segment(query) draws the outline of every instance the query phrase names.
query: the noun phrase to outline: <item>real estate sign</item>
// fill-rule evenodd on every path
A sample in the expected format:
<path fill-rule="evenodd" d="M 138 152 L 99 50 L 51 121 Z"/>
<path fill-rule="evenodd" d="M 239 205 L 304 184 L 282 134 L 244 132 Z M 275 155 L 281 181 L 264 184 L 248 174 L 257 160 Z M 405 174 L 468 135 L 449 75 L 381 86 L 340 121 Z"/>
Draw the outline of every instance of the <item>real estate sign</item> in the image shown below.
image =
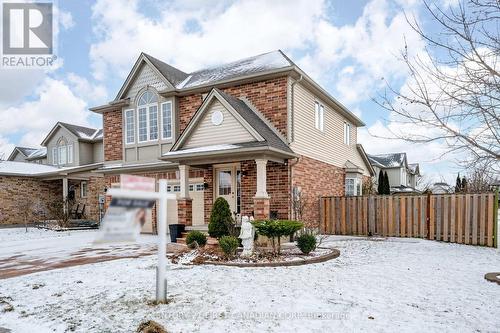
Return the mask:
<path fill-rule="evenodd" d="M 99 243 L 106 242 L 136 242 L 142 228 L 151 214 L 151 210 L 156 200 L 142 198 L 118 197 L 113 197 L 104 217 L 101 225 L 101 229 L 95 242 Z M 120 189 L 124 191 L 130 191 L 133 197 L 133 193 L 155 192 L 156 180 L 153 178 L 142 177 L 130 175 L 121 175 L 120 180 Z"/>

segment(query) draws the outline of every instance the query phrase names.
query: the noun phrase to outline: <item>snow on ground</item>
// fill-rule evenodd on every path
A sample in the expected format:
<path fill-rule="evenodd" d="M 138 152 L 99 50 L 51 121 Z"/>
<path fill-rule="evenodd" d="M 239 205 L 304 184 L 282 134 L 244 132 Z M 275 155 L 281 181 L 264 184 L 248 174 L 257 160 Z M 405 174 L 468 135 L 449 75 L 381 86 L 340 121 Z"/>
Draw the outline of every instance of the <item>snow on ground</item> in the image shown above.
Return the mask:
<path fill-rule="evenodd" d="M 29 228 L 27 233 L 24 228 L 7 228 L 5 229 L 0 229 L 0 259 L 15 255 L 20 255 L 34 257 L 39 257 L 40 259 L 53 258 L 65 258 L 75 251 L 94 247 L 93 242 L 97 234 L 98 230 L 62 231 L 55 231 L 33 228 Z M 157 237 L 150 235 L 140 235 L 138 241 L 139 245 L 155 244 Z M 114 245 L 99 245 L 100 248 L 105 247 L 112 248 Z"/>
<path fill-rule="evenodd" d="M 0 314 L 0 327 L 8 328 L 15 332 L 38 332 L 74 330 L 78 332 L 133 332 L 141 320 L 152 319 L 164 325 L 169 332 L 230 332 L 239 331 L 278 332 L 299 331 L 328 332 L 334 331 L 405 332 L 500 331 L 500 285 L 484 281 L 484 273 L 500 270 L 500 253 L 495 249 L 412 239 L 393 239 L 373 241 L 360 238 L 329 237 L 324 245 L 341 250 L 341 257 L 324 263 L 293 267 L 259 268 L 240 268 L 217 266 L 190 266 L 170 265 L 167 272 L 170 303 L 166 305 L 147 305 L 154 298 L 155 256 L 119 260 L 73 267 L 0 280 L 0 297 L 11 297 L 14 311 Z"/>

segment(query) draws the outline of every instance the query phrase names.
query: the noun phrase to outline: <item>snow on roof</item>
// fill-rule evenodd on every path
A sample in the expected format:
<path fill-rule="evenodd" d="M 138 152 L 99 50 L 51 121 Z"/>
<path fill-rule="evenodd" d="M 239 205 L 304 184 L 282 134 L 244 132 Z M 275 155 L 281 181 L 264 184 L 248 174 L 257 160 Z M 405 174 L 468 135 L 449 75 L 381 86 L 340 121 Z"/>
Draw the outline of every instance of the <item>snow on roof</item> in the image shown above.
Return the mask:
<path fill-rule="evenodd" d="M 228 144 L 220 144 L 218 145 L 214 145 L 198 147 L 175 151 L 165 153 L 163 156 L 172 156 L 186 154 L 192 153 L 207 152 L 225 150 L 241 148 L 241 146 L 240 145 Z"/>
<path fill-rule="evenodd" d="M 15 175 L 34 176 L 40 174 L 61 170 L 58 168 L 53 166 L 34 163 L 23 162 L 5 161 L 0 161 L 0 175 Z"/>
<path fill-rule="evenodd" d="M 102 129 L 97 129 L 83 126 L 66 123 L 60 122 L 60 124 L 66 128 L 71 132 L 77 136 L 79 138 L 85 140 L 97 140 L 102 138 Z"/>
<path fill-rule="evenodd" d="M 391 153 L 391 154 L 369 155 L 368 154 L 368 159 L 369 157 L 371 163 L 376 166 L 388 168 L 399 167 L 403 166 L 406 158 L 406 153 Z"/>
<path fill-rule="evenodd" d="M 175 86 L 177 89 L 188 88 L 216 82 L 231 78 L 253 74 L 291 66 L 292 64 L 283 54 L 280 50 L 251 57 L 225 64 L 197 71 L 190 74 L 181 82 Z"/>
<path fill-rule="evenodd" d="M 46 157 L 47 153 L 47 148 L 43 147 L 45 148 L 41 148 L 34 151 L 26 158 L 30 159 L 35 159 L 39 158 Z"/>

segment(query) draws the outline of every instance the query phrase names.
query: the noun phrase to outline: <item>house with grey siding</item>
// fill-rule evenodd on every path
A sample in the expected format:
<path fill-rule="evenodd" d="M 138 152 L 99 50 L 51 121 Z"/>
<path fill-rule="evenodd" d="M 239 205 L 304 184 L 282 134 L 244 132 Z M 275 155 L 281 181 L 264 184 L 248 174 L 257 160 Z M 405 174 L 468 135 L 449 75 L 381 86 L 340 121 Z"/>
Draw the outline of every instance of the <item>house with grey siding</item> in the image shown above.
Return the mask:
<path fill-rule="evenodd" d="M 417 187 L 419 178 L 421 177 L 419 163 L 408 163 L 406 153 L 402 152 L 403 153 L 394 153 L 374 155 L 367 155 L 375 172 L 375 185 L 378 185 L 379 172 L 386 172 L 388 176 L 390 188 L 392 194 L 399 193 L 418 193 Z"/>

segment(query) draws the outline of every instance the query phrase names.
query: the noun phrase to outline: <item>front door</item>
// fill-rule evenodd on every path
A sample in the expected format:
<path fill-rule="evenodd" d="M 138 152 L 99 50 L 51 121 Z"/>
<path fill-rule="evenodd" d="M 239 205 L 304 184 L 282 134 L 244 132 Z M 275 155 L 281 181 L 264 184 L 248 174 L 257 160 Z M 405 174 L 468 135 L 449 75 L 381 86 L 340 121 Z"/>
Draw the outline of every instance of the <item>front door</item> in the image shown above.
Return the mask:
<path fill-rule="evenodd" d="M 215 191 L 215 198 L 221 197 L 225 199 L 228 203 L 230 207 L 231 213 L 239 213 L 239 209 L 238 200 L 240 193 L 238 184 L 239 182 L 239 167 L 236 165 L 229 165 L 227 166 L 220 166 L 215 168 L 216 177 L 215 178 L 216 182 Z"/>

